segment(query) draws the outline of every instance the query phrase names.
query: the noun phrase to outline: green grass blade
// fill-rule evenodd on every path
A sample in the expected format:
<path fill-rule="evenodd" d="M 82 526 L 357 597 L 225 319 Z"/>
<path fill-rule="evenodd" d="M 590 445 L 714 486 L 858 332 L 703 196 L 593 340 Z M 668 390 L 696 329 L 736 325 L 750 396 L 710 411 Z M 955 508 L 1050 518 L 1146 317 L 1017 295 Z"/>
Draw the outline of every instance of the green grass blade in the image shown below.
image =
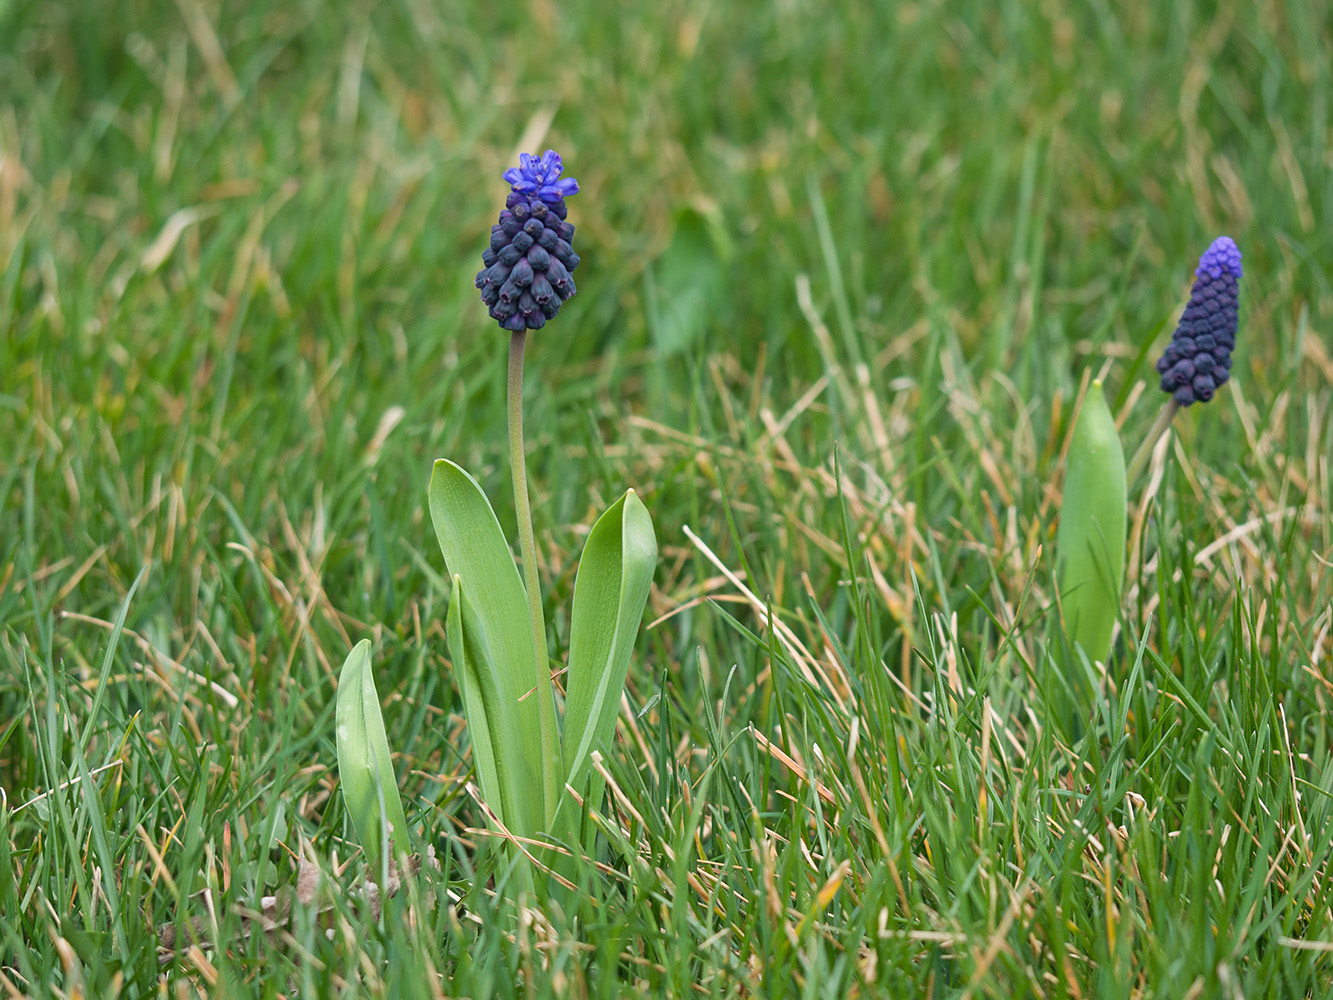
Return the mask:
<path fill-rule="evenodd" d="M 148 566 L 144 565 L 130 587 L 118 610 L 100 668 L 92 705 L 78 744 L 81 750 L 86 748 L 98 718 L 125 623 L 129 607 L 139 587 L 148 571 Z"/>
<path fill-rule="evenodd" d="M 598 519 L 587 540 L 579 566 L 572 605 L 569 664 L 563 741 L 565 780 L 577 786 L 593 749 L 604 749 L 611 738 L 628 668 L 656 564 L 657 546 L 650 513 L 631 489 Z"/>
<path fill-rule="evenodd" d="M 552 732 L 550 746 L 543 746 L 538 698 L 552 699 L 551 689 L 534 690 L 533 675 L 534 658 L 526 594 L 512 555 L 496 517 L 481 488 L 467 472 L 450 461 L 436 461 L 429 488 L 429 506 L 436 534 L 450 574 L 467 582 L 467 598 L 460 607 L 462 630 L 482 690 L 487 692 L 485 710 L 501 782 L 513 779 L 514 787 L 504 789 L 504 802 L 514 802 L 513 810 L 505 808 L 504 821 L 513 833 L 529 835 L 543 828 L 547 816 L 543 780 L 545 769 L 558 767 L 560 760 L 558 737 Z M 494 704 L 488 694 L 495 691 Z"/>
<path fill-rule="evenodd" d="M 18 888 L 12 863 L 12 851 L 9 836 L 9 809 L 7 797 L 2 788 L 0 788 L 0 911 L 8 913 L 15 912 L 15 899 Z"/>
<path fill-rule="evenodd" d="M 122 958 L 128 967 L 131 961 L 131 951 L 125 925 L 120 916 L 120 893 L 115 880 L 116 857 L 112 850 L 108 815 L 82 749 L 76 745 L 72 750 L 79 780 L 78 800 L 83 807 L 95 851 L 98 858 L 102 892 L 115 938 Z"/>
<path fill-rule="evenodd" d="M 337 694 L 336 723 L 338 765 L 344 800 L 360 843 L 375 867 L 382 863 L 382 847 L 387 837 L 395 853 L 409 851 L 408 828 L 397 786 L 376 690 L 370 668 L 370 641 L 364 639 L 354 647 L 343 665 Z"/>
<path fill-rule="evenodd" d="M 1065 629 L 1071 650 L 1081 646 L 1090 661 L 1107 659 L 1122 592 L 1126 541 L 1126 501 L 1125 462 L 1119 437 L 1099 380 L 1092 383 L 1078 415 L 1069 452 L 1056 545 L 1058 585 Z"/>

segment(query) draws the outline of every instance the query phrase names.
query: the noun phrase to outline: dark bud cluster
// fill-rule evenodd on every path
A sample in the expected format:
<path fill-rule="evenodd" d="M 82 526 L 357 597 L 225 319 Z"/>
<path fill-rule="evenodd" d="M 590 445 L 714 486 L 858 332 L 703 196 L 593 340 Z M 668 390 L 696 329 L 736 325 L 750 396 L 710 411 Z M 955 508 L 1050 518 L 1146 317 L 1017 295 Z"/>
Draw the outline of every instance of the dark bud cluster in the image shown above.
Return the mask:
<path fill-rule="evenodd" d="M 1242 276 L 1241 253 L 1232 239 L 1223 236 L 1216 239 L 1200 259 L 1189 300 L 1171 341 L 1156 367 L 1161 376 L 1160 387 L 1182 406 L 1210 400 L 1217 389 L 1228 381 L 1238 325 L 1238 280 Z"/>
<path fill-rule="evenodd" d="M 506 171 L 504 177 L 513 187 L 497 223 L 491 230 L 490 246 L 482 254 L 484 268 L 476 274 L 475 283 L 491 316 L 506 330 L 540 329 L 557 314 L 562 303 L 577 291 L 571 275 L 580 261 L 572 246 L 575 227 L 567 221 L 566 197 L 579 191 L 575 179 L 559 177 L 563 169 L 560 156 L 549 149 L 540 159 L 527 153 L 520 155 L 520 167 Z"/>

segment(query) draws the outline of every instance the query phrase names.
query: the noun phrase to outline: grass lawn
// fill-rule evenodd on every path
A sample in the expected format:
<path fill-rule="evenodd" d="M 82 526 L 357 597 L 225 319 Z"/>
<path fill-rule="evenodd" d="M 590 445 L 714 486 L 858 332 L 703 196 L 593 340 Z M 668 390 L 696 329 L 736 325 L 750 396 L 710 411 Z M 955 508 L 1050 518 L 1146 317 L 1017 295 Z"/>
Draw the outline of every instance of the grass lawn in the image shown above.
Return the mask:
<path fill-rule="evenodd" d="M 1333 143 L 1333 13 L 1316 0 L 835 3 L 623 2 L 0 0 L 0 997 L 539 997 L 1324 998 L 1333 996 Z M 606 771 L 608 836 L 568 889 L 518 910 L 505 892 L 505 859 L 474 798 L 471 747 L 443 629 L 450 588 L 425 504 L 432 460 L 445 456 L 472 470 L 515 539 L 504 410 L 506 341 L 472 286 L 517 153 L 553 147 L 577 179 L 578 294 L 528 346 L 528 462 L 551 647 L 563 657 L 577 555 L 597 513 L 632 486 L 652 512 L 661 554 Z M 1077 739 L 1057 722 L 1062 697 L 1053 556 L 1065 448 L 1081 386 L 1100 375 L 1131 453 L 1164 402 L 1153 366 L 1184 304 L 1198 254 L 1225 232 L 1246 255 L 1234 377 L 1212 402 L 1184 410 L 1147 474 L 1131 484 L 1126 584 L 1115 648 Z M 333 714 L 339 665 L 367 637 L 408 819 L 441 862 L 373 908 L 338 782 Z"/>

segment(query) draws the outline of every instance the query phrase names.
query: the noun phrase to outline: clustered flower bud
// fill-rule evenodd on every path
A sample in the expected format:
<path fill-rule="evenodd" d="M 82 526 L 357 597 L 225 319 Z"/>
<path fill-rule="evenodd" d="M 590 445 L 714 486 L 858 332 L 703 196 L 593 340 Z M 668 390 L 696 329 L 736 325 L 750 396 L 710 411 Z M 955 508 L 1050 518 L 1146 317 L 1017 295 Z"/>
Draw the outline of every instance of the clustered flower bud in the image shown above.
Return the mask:
<path fill-rule="evenodd" d="M 580 261 L 572 246 L 575 227 L 567 221 L 565 198 L 578 192 L 577 180 L 559 177 L 563 170 L 562 158 L 551 149 L 540 158 L 525 153 L 520 155 L 520 166 L 506 171 L 503 176 L 512 188 L 496 226 L 492 227 L 489 247 L 482 253 L 484 268 L 476 274 L 475 283 L 491 316 L 506 330 L 540 329 L 557 314 L 562 303 L 577 291 L 571 275 Z"/>
<path fill-rule="evenodd" d="M 1228 381 L 1238 325 L 1238 279 L 1242 276 L 1241 253 L 1232 239 L 1223 236 L 1216 239 L 1201 257 L 1188 303 L 1171 341 L 1156 367 L 1161 376 L 1160 389 L 1172 394 L 1175 401 L 1182 406 L 1210 400 L 1217 389 Z"/>

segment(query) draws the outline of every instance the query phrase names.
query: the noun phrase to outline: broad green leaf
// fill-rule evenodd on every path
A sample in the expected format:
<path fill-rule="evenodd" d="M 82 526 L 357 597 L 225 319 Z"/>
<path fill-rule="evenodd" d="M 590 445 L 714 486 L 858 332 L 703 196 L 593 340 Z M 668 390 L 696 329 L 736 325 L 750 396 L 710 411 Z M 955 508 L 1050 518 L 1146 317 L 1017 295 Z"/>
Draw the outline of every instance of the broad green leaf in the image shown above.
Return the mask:
<path fill-rule="evenodd" d="M 654 343 L 662 357 L 687 351 L 705 333 L 710 321 L 716 323 L 718 303 L 724 300 L 728 261 L 731 255 L 725 228 L 716 210 L 702 212 L 694 208 L 686 208 L 677 213 L 671 244 L 646 273 L 649 323 Z"/>
<path fill-rule="evenodd" d="M 547 816 L 544 788 L 544 768 L 559 766 L 559 739 L 552 728 L 548 747 L 543 745 L 538 701 L 544 697 L 554 713 L 549 677 L 543 685 L 534 676 L 535 660 L 526 594 L 510 549 L 494 512 L 477 482 L 458 465 L 441 459 L 435 463 L 429 490 L 429 505 L 434 527 L 449 573 L 465 582 L 467 598 L 459 603 L 458 612 L 465 649 L 455 649 L 451 640 L 451 657 L 476 675 L 477 685 L 471 685 L 472 675 L 463 680 L 466 713 L 474 741 L 488 735 L 502 795 L 498 812 L 511 832 L 528 836 L 544 828 Z M 481 692 L 481 703 L 465 694 L 469 687 Z"/>
<path fill-rule="evenodd" d="M 1090 661 L 1106 661 L 1119 608 L 1123 581 L 1127 521 L 1125 463 L 1120 441 L 1099 380 L 1094 381 L 1084 401 L 1074 429 L 1068 457 L 1057 536 L 1057 580 L 1066 635 L 1072 648 L 1081 646 Z"/>
<path fill-rule="evenodd" d="M 569 663 L 563 739 L 565 780 L 577 788 L 594 749 L 605 752 L 611 739 L 628 668 L 656 565 L 657 546 L 650 514 L 631 489 L 598 519 L 587 540 L 579 566 L 572 605 Z"/>
<path fill-rule="evenodd" d="M 370 664 L 370 640 L 361 640 L 349 654 L 341 671 L 336 703 L 336 739 L 340 780 L 345 804 L 362 847 L 374 866 L 381 864 L 386 832 L 395 854 L 409 851 L 408 828 L 397 786 Z"/>
<path fill-rule="evenodd" d="M 464 705 L 473 751 L 474 762 L 484 799 L 502 823 L 509 826 L 506 816 L 511 807 L 504 799 L 505 787 L 501 781 L 497 760 L 499 756 L 493 740 L 491 720 L 486 711 L 488 687 L 492 687 L 491 694 L 495 695 L 492 685 L 485 685 L 477 670 L 476 658 L 469 648 L 463 622 L 464 595 L 462 577 L 454 575 L 446 626 L 448 644 Z"/>

